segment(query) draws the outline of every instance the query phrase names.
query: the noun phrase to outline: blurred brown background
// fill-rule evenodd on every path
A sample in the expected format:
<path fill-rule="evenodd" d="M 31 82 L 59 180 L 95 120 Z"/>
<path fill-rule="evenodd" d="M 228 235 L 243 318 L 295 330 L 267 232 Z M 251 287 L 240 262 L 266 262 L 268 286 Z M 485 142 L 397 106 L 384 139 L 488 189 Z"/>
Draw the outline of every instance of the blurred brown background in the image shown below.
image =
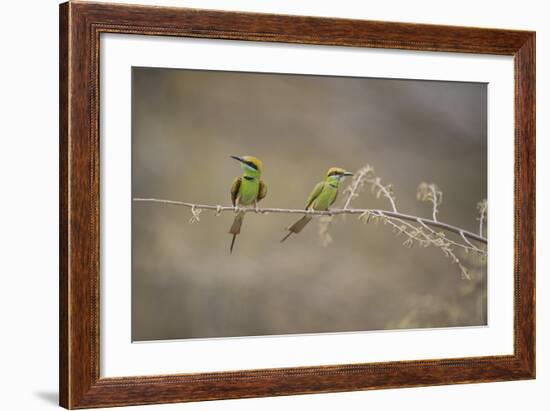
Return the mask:
<path fill-rule="evenodd" d="M 329 166 L 338 166 L 354 171 L 369 163 L 385 183 L 393 183 L 400 212 L 431 217 L 431 205 L 416 201 L 416 188 L 421 181 L 435 182 L 444 193 L 439 219 L 475 232 L 478 228 L 476 203 L 487 196 L 486 84 L 201 71 L 146 68 L 133 68 L 133 118 L 132 188 L 134 197 L 152 197 L 208 204 L 230 204 L 229 187 L 241 169 L 228 155 L 254 155 L 265 161 L 263 178 L 268 186 L 268 196 L 260 205 L 266 207 L 301 208 L 314 185 L 321 180 Z M 386 225 L 360 224 L 355 217 L 339 218 L 332 224 L 331 234 L 335 242 L 324 248 L 314 220 L 300 235 L 279 244 L 285 228 L 296 219 L 297 215 L 247 215 L 233 255 L 229 255 L 231 212 L 218 217 L 204 210 L 199 223 L 189 224 L 190 210 L 182 207 L 149 203 L 133 203 L 132 337 L 134 341 L 166 339 L 241 336 L 480 325 L 486 325 L 486 266 L 469 256 L 462 261 L 471 270 L 472 280 L 462 280 L 458 268 L 436 248 L 405 248 Z M 386 201 L 374 197 L 367 188 L 352 205 L 359 208 L 388 208 Z"/>

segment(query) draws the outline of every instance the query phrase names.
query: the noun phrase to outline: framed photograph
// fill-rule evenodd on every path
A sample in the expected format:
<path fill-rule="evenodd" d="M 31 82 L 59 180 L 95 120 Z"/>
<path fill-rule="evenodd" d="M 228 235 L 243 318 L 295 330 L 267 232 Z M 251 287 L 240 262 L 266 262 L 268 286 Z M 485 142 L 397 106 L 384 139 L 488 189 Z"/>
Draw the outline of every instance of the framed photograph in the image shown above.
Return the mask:
<path fill-rule="evenodd" d="M 60 5 L 60 405 L 70 409 L 527 379 L 535 378 L 535 32 L 198 10 L 194 9 L 71 2 Z"/>

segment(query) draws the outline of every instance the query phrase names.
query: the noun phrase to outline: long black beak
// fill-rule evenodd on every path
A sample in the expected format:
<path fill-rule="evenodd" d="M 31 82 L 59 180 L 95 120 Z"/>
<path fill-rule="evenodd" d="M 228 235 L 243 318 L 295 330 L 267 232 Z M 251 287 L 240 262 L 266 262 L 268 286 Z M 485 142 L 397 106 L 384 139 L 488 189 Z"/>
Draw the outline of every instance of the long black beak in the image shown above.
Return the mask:
<path fill-rule="evenodd" d="M 242 163 L 245 163 L 245 160 L 241 157 L 233 155 L 230 155 L 230 158 L 234 159 Z"/>
<path fill-rule="evenodd" d="M 351 172 L 347 172 L 347 171 L 343 173 L 343 176 L 352 176 L 355 175 Z"/>

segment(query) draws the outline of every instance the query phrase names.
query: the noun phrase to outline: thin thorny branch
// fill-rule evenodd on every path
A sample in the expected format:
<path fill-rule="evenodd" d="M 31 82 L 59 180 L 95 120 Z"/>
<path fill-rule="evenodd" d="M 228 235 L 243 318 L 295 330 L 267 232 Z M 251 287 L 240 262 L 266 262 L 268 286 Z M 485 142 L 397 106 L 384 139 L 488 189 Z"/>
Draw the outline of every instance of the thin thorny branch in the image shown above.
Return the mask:
<path fill-rule="evenodd" d="M 382 195 L 389 201 L 393 211 L 397 212 L 396 202 L 395 201 L 395 197 L 393 193 L 393 186 L 390 184 L 385 186 L 381 184 L 381 177 L 375 177 L 373 178 L 368 178 L 364 181 L 371 184 L 371 190 L 376 196 L 378 199 Z M 372 172 L 374 170 L 371 168 Z"/>
<path fill-rule="evenodd" d="M 420 219 L 418 221 L 422 227 L 428 231 L 429 235 L 421 228 L 407 222 L 392 218 L 379 213 L 378 216 L 384 220 L 384 224 L 388 224 L 393 227 L 393 231 L 397 233 L 397 237 L 403 234 L 408 238 L 403 243 L 404 247 L 411 248 L 416 242 L 423 247 L 428 247 L 432 245 L 442 250 L 446 257 L 450 258 L 453 263 L 457 264 L 463 277 L 464 278 L 469 280 L 470 276 L 466 268 L 461 263 L 451 246 L 457 244 L 445 238 L 444 233 L 438 233 L 428 226 Z M 368 222 L 368 217 L 367 219 L 363 221 Z M 397 220 L 399 224 L 395 222 Z"/>
<path fill-rule="evenodd" d="M 437 240 L 432 240 L 437 247 L 444 253 L 446 257 L 450 258 L 452 262 L 458 266 L 461 272 L 462 277 L 469 280 L 470 276 L 468 271 L 461 262 L 456 255 L 452 247 L 454 245 L 461 245 L 457 243 L 447 239 L 443 232 L 437 233 L 430 227 L 426 225 L 419 219 L 419 223 L 434 236 Z M 477 252 L 483 253 L 483 250 L 475 249 L 479 251 Z"/>
<path fill-rule="evenodd" d="M 351 202 L 354 198 L 358 196 L 359 191 L 365 183 L 367 176 L 374 171 L 369 165 L 367 165 L 361 169 L 355 174 L 351 183 L 344 191 L 344 194 L 348 194 L 343 207 L 344 210 L 349 209 Z"/>
<path fill-rule="evenodd" d="M 456 254 L 455 248 L 461 249 L 466 253 L 472 252 L 486 258 L 487 252 L 485 248 L 474 244 L 474 242 L 487 246 L 487 240 L 483 235 L 483 229 L 487 216 L 487 201 L 483 200 L 477 204 L 479 214 L 479 234 L 474 233 L 453 225 L 439 221 L 437 217 L 442 200 L 443 193 L 436 185 L 423 182 L 419 186 L 417 192 L 417 200 L 432 202 L 432 219 L 405 214 L 398 211 L 392 185 L 382 185 L 381 178 L 374 175 L 374 170 L 371 166 L 367 165 L 357 172 L 348 186 L 344 191 L 345 197 L 342 208 L 326 211 L 308 210 L 307 214 L 320 216 L 319 233 L 325 246 L 332 242 L 329 230 L 335 216 L 358 215 L 359 219 L 365 223 L 382 221 L 390 225 L 397 236 L 406 235 L 403 245 L 410 248 L 415 244 L 425 247 L 433 246 L 441 250 L 446 257 L 459 267 L 463 278 L 470 279 L 468 271 Z M 304 209 L 268 208 L 258 208 L 252 207 L 242 208 L 230 206 L 197 204 L 179 201 L 151 198 L 133 198 L 137 202 L 150 202 L 187 207 L 191 209 L 191 223 L 200 222 L 200 213 L 204 210 L 214 211 L 217 217 L 224 212 L 239 212 L 265 214 L 273 213 L 296 214 L 304 214 Z M 387 198 L 392 210 L 374 209 L 361 209 L 351 208 L 351 203 L 366 184 L 370 184 L 372 193 L 378 198 L 382 197 Z M 448 238 L 443 231 L 434 230 L 438 229 L 458 235 L 462 239 L 463 243 Z"/>
<path fill-rule="evenodd" d="M 465 243 L 466 243 L 471 247 L 475 249 L 476 248 L 478 248 L 475 245 L 470 242 L 466 236 L 465 236 L 463 231 L 460 231 L 460 234 Z"/>
<path fill-rule="evenodd" d="M 471 251 L 475 252 L 482 256 L 486 256 L 486 250 L 476 246 L 468 239 L 465 230 L 461 229 L 457 232 L 463 240 L 465 244 L 460 243 L 447 238 L 443 232 L 436 232 L 430 225 L 426 224 L 424 219 L 418 218 L 419 227 L 401 220 L 395 218 L 401 225 L 396 224 L 391 218 L 386 217 L 384 222 L 390 224 L 399 235 L 405 233 L 409 238 L 404 242 L 404 246 L 412 246 L 416 240 L 421 245 L 425 247 L 432 245 L 438 248 L 455 264 L 459 267 L 463 278 L 470 279 L 470 274 L 455 253 L 453 247 L 458 247 L 462 249 L 467 253 Z M 419 186 L 417 192 L 417 199 L 421 201 L 427 201 L 432 203 L 432 223 L 438 222 L 437 215 L 439 212 L 438 206 L 442 203 L 443 193 L 436 185 L 423 182 Z M 382 191 L 390 202 L 392 207 L 396 212 L 395 199 L 392 191 Z M 480 218 L 481 226 L 483 217 L 486 210 L 486 200 L 477 205 L 481 214 Z M 378 178 L 370 180 L 379 188 L 382 187 Z M 480 229 L 480 236 L 483 236 L 482 229 Z"/>
<path fill-rule="evenodd" d="M 487 201 L 488 200 L 484 199 L 477 204 L 477 208 L 480 214 L 479 219 L 478 217 L 479 223 L 479 235 L 483 237 L 483 231 L 484 223 L 486 219 L 487 215 Z"/>
<path fill-rule="evenodd" d="M 464 243 L 458 242 L 448 238 L 443 232 L 437 232 L 430 226 L 439 223 L 437 216 L 439 212 L 439 206 L 442 202 L 443 193 L 436 185 L 423 182 L 419 186 L 417 192 L 417 200 L 426 201 L 432 203 L 432 219 L 428 225 L 426 220 L 419 217 L 414 222 L 419 224 L 418 226 L 398 217 L 390 216 L 378 210 L 372 210 L 361 215 L 360 219 L 368 223 L 372 216 L 377 221 L 381 219 L 392 227 L 393 231 L 399 236 L 404 234 L 407 238 L 402 245 L 410 248 L 416 243 L 424 247 L 434 246 L 442 251 L 446 257 L 459 267 L 463 278 L 470 279 L 469 272 L 454 252 L 454 247 L 461 248 L 465 253 L 474 252 L 482 256 L 486 256 L 486 250 L 475 245 L 468 239 L 466 230 L 460 228 L 458 231 L 448 230 L 459 234 Z M 371 184 L 371 191 L 379 198 L 383 195 L 389 202 L 394 213 L 398 213 L 392 185 L 383 185 L 379 177 L 374 176 L 374 170 L 371 166 L 367 165 L 358 172 L 348 187 L 344 192 L 348 194 L 344 208 L 348 208 L 353 198 L 357 196 L 357 190 L 367 183 Z M 324 246 L 332 241 L 329 231 L 331 220 L 320 222 L 319 230 Z M 481 215 L 479 219 L 482 227 L 486 205 L 486 201 L 477 205 Z M 480 229 L 480 237 L 483 237 L 482 229 Z"/>
<path fill-rule="evenodd" d="M 431 184 L 423 182 L 418 186 L 417 193 L 417 199 L 421 201 L 428 202 L 432 202 L 432 217 L 434 221 L 437 221 L 437 215 L 439 212 L 438 207 L 442 202 L 442 198 L 443 194 L 435 184 Z"/>
<path fill-rule="evenodd" d="M 307 213 L 302 209 L 266 208 L 241 208 L 230 206 L 213 205 L 197 204 L 179 201 L 153 198 L 134 198 L 134 202 L 148 202 L 187 207 L 197 212 L 199 210 L 208 210 L 215 211 L 217 216 L 224 212 L 234 212 L 241 211 L 247 213 L 268 214 L 272 213 L 295 214 L 302 214 Z M 333 209 L 328 211 L 321 211 L 311 210 L 306 212 L 309 214 L 322 216 L 345 215 L 359 215 L 369 212 L 374 212 L 381 213 L 389 217 L 412 221 L 416 221 L 418 217 L 388 210 L 366 209 Z M 485 244 L 487 243 L 487 239 L 475 233 L 438 221 L 422 218 L 425 224 L 440 228 L 458 234 L 463 231 L 466 236 L 472 240 Z"/>

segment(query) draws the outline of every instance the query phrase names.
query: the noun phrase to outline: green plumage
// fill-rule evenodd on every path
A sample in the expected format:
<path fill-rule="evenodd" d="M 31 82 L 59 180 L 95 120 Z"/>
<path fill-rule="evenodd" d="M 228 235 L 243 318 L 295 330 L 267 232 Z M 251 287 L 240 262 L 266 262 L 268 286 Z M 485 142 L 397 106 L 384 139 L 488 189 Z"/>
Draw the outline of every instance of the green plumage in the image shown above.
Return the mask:
<path fill-rule="evenodd" d="M 267 192 L 267 187 L 260 178 L 262 167 L 262 161 L 251 156 L 238 157 L 231 156 L 242 163 L 243 174 L 235 178 L 231 187 L 231 198 L 233 206 L 256 206 L 258 202 L 266 196 Z M 230 254 L 233 250 L 236 237 L 240 233 L 245 213 L 240 210 L 235 217 L 233 222 L 230 228 L 229 233 L 233 235 L 230 248 Z"/>
<path fill-rule="evenodd" d="M 309 208 L 320 211 L 324 211 L 328 210 L 331 205 L 335 202 L 338 194 L 338 181 L 324 181 L 317 184 L 309 196 L 307 206 L 306 204 L 306 209 L 310 209 Z"/>
<path fill-rule="evenodd" d="M 260 178 L 252 177 L 245 178 L 245 176 L 240 176 L 235 179 L 233 183 L 231 192 L 232 194 L 232 201 L 234 206 L 236 205 L 247 206 L 251 205 L 258 201 L 266 195 L 260 197 L 260 186 L 264 184 L 258 179 Z"/>
<path fill-rule="evenodd" d="M 351 174 L 342 169 L 336 168 L 330 168 L 325 179 L 325 180 L 316 184 L 309 196 L 305 208 L 306 210 L 327 211 L 333 205 L 337 198 L 338 194 L 338 189 L 340 181 L 346 176 Z M 289 231 L 281 241 L 281 242 L 285 241 L 292 233 L 297 234 L 310 222 L 313 217 L 310 215 L 304 215 L 304 216 L 286 229 Z"/>

